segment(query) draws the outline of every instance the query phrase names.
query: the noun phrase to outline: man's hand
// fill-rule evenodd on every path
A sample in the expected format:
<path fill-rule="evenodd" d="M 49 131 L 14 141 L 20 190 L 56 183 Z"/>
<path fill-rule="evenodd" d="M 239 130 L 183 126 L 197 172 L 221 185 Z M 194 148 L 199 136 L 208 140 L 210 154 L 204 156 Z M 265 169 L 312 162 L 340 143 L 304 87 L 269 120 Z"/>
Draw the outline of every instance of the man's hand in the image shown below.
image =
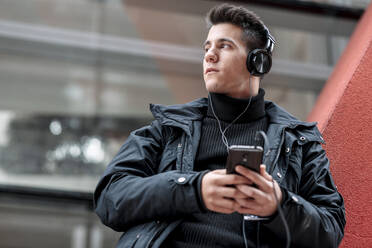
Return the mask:
<path fill-rule="evenodd" d="M 203 201 L 206 208 L 212 211 L 229 214 L 235 212 L 240 207 L 236 199 L 242 199 L 247 198 L 246 194 L 236 188 L 234 185 L 250 185 L 253 183 L 247 177 L 235 174 L 226 174 L 225 168 L 220 170 L 216 170 L 209 172 L 203 176 L 201 186 L 201 192 Z"/>
<path fill-rule="evenodd" d="M 248 179 L 255 184 L 257 188 L 250 185 L 242 184 L 236 185 L 237 189 L 247 197 L 243 198 L 235 198 L 239 205 L 236 209 L 236 211 L 242 214 L 252 214 L 260 216 L 269 216 L 275 213 L 277 209 L 277 202 L 275 198 L 274 191 L 275 190 L 280 204 L 282 197 L 282 193 L 278 184 L 274 179 L 274 186 L 272 180 L 272 176 L 267 173 L 265 165 L 260 165 L 260 174 L 257 173 L 242 166 L 237 166 L 236 169 L 237 172 Z"/>

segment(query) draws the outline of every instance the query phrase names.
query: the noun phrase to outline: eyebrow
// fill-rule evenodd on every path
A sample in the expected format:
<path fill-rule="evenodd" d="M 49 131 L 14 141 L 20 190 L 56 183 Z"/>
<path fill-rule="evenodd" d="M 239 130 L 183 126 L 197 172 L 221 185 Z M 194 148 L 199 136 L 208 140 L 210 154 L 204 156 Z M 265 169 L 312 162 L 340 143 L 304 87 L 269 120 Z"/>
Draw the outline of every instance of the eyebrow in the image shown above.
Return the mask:
<path fill-rule="evenodd" d="M 227 42 L 229 42 L 234 44 L 236 43 L 232 40 L 227 38 L 221 38 L 217 40 L 218 43 Z M 207 45 L 211 43 L 209 40 L 206 40 L 203 44 L 203 48 Z"/>

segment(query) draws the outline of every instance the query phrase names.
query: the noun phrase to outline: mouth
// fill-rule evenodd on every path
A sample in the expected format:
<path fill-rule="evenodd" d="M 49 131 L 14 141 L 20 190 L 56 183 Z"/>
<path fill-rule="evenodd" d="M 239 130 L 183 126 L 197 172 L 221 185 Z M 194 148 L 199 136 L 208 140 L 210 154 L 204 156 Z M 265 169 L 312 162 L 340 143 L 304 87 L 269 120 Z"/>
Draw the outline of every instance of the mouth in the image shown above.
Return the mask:
<path fill-rule="evenodd" d="M 205 74 L 214 73 L 212 72 L 216 72 L 220 71 L 214 68 L 208 68 L 205 72 Z"/>

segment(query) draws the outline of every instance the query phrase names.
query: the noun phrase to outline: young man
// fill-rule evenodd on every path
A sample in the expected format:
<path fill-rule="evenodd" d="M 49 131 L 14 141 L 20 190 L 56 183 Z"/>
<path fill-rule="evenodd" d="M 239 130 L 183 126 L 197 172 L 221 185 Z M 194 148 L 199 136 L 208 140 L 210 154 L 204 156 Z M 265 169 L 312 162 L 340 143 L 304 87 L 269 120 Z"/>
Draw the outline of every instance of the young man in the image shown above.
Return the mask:
<path fill-rule="evenodd" d="M 260 77 L 270 69 L 273 39 L 267 29 L 255 14 L 241 7 L 224 4 L 214 8 L 208 13 L 209 33 L 204 45 L 205 53 L 203 63 L 205 84 L 210 96 L 186 104 L 172 106 L 150 105 L 155 119 L 150 125 L 133 132 L 108 167 L 100 181 L 95 192 L 96 211 L 103 223 L 117 231 L 124 232 L 117 247 L 284 247 L 287 241 L 285 227 L 277 211 L 279 203 L 289 227 L 292 247 L 337 247 L 343 236 L 345 217 L 343 199 L 337 191 L 329 171 L 329 162 L 321 145 L 323 140 L 315 124 L 299 121 L 272 102 L 264 101 L 264 90 L 259 88 Z M 238 165 L 235 174 L 227 174 L 225 169 L 228 145 L 253 145 L 258 143 L 255 138 L 258 131 L 265 131 L 271 146 L 266 149 L 259 174 Z M 251 214 L 267 218 L 261 221 L 244 219 L 244 215 Z"/>

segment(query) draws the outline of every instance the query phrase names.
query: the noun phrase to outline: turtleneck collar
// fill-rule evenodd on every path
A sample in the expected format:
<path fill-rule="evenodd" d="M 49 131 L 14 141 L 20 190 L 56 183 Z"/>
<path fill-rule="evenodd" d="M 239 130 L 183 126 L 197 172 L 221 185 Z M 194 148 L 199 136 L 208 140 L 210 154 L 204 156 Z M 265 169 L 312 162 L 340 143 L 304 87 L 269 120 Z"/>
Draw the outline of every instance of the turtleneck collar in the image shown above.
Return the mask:
<path fill-rule="evenodd" d="M 222 121 L 228 122 L 232 122 L 236 118 L 244 111 L 247 106 L 249 102 L 249 98 L 244 99 L 240 99 L 231 97 L 224 94 L 214 93 L 210 93 L 209 96 L 207 116 L 215 118 L 210 105 L 212 100 L 214 111 L 218 118 Z M 248 109 L 235 123 L 244 123 L 253 121 L 259 119 L 265 115 L 265 108 L 264 99 L 265 91 L 261 88 L 256 96 L 252 97 L 250 105 Z"/>

